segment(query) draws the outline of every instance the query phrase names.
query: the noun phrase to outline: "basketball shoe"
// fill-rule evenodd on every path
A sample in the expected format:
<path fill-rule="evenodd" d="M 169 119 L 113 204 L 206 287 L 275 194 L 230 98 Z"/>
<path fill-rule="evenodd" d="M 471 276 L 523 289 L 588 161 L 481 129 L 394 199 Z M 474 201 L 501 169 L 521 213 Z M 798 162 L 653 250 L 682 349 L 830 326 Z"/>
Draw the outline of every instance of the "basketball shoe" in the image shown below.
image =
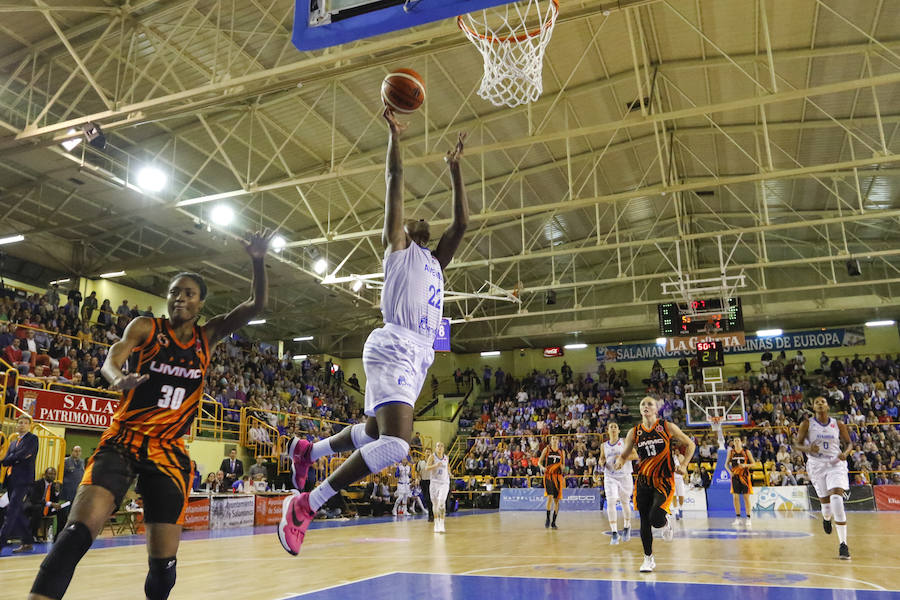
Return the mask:
<path fill-rule="evenodd" d="M 655 560 L 652 554 L 649 556 L 645 556 L 641 566 L 639 570 L 643 573 L 648 573 L 654 571 L 655 567 Z"/>
<path fill-rule="evenodd" d="M 309 493 L 302 493 L 294 492 L 293 495 L 287 497 L 283 502 L 282 517 L 278 527 L 278 536 L 282 546 L 289 553 L 296 556 L 299 552 L 304 539 L 306 530 L 315 517 L 315 512 L 309 506 Z"/>
<path fill-rule="evenodd" d="M 662 534 L 663 540 L 668 541 L 672 541 L 674 537 L 674 518 L 671 514 L 667 514 L 666 519 L 666 524 L 663 529 Z"/>
<path fill-rule="evenodd" d="M 302 492 L 306 483 L 309 469 L 313 462 L 310 457 L 313 444 L 304 439 L 295 437 L 290 444 L 288 454 L 291 460 L 291 478 L 294 488 Z"/>

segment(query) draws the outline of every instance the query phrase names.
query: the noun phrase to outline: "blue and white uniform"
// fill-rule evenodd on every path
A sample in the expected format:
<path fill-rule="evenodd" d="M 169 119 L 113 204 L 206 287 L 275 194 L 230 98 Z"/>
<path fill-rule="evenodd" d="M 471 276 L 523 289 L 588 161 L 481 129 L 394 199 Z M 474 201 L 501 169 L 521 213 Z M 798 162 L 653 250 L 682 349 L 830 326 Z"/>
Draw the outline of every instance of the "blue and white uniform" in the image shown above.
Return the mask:
<path fill-rule="evenodd" d="M 449 457 L 445 454 L 442 458 L 434 457 L 435 466 L 431 469 L 430 478 L 430 493 L 433 506 L 440 507 L 444 506 L 449 492 L 450 482 Z"/>
<path fill-rule="evenodd" d="M 675 486 L 675 497 L 685 497 L 685 485 L 684 478 L 678 470 L 680 467 L 680 461 L 677 455 L 673 453 L 672 457 L 675 470 L 673 475 Z"/>
<path fill-rule="evenodd" d="M 632 461 L 626 461 L 621 469 L 615 470 L 616 459 L 624 452 L 624 442 L 620 437 L 615 444 L 611 444 L 607 441 L 603 443 L 605 461 L 603 466 L 604 478 L 604 489 L 608 505 L 614 507 L 617 501 L 621 501 L 624 505 L 628 503 L 633 493 Z"/>
<path fill-rule="evenodd" d="M 385 325 L 370 334 L 363 348 L 363 364 L 366 375 L 365 412 L 366 416 L 375 416 L 376 407 L 386 403 L 401 402 L 414 405 L 423 385 L 426 374 L 434 359 L 433 345 L 442 317 L 444 279 L 440 264 L 428 249 L 412 242 L 408 248 L 390 253 L 384 261 L 385 283 L 382 293 L 381 306 Z"/>
<path fill-rule="evenodd" d="M 838 456 L 841 452 L 840 433 L 837 422 L 834 418 L 830 418 L 827 424 L 823 425 L 814 417 L 809 420 L 809 426 L 805 442 L 806 446 L 814 442 L 818 447 L 818 453 L 807 452 L 807 472 L 819 498 L 825 498 L 829 496 L 829 490 L 837 488 L 846 491 L 850 491 L 848 468 L 846 460 L 840 460 Z"/>

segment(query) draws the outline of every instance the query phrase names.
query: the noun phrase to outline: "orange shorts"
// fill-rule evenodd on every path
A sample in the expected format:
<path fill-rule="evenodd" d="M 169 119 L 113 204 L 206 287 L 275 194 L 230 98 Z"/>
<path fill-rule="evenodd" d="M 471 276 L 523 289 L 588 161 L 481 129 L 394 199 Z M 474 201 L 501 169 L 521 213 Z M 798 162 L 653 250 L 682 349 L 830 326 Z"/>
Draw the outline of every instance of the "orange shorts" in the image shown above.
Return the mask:
<path fill-rule="evenodd" d="M 117 510 L 133 481 L 137 479 L 136 491 L 143 497 L 144 521 L 148 523 L 164 523 L 183 524 L 191 483 L 190 459 L 182 439 L 162 439 L 146 436 L 114 424 L 103 434 L 99 445 L 87 464 L 81 485 L 98 485 L 114 494 Z"/>
<path fill-rule="evenodd" d="M 558 500 L 562 499 L 565 483 L 562 475 L 560 469 L 555 469 L 546 471 L 544 478 L 544 495 Z"/>

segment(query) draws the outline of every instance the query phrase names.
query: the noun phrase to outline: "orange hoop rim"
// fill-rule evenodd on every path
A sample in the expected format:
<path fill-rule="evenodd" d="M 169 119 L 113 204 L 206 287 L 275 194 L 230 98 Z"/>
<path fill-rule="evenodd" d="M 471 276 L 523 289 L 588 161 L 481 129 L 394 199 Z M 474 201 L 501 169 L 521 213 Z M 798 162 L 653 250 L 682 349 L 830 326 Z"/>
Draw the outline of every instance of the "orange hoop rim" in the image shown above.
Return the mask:
<path fill-rule="evenodd" d="M 538 36 L 554 24 L 559 12 L 559 0 L 550 0 L 552 11 L 552 15 L 550 19 L 539 27 L 518 36 L 496 36 L 475 32 L 464 23 L 463 14 L 457 17 L 457 26 L 469 35 L 488 42 L 492 44 L 496 42 L 502 43 L 510 41 L 521 42 Z"/>
<path fill-rule="evenodd" d="M 715 416 L 711 416 L 710 419 L 710 423 L 714 425 L 721 424 L 725 418 L 721 417 Z"/>

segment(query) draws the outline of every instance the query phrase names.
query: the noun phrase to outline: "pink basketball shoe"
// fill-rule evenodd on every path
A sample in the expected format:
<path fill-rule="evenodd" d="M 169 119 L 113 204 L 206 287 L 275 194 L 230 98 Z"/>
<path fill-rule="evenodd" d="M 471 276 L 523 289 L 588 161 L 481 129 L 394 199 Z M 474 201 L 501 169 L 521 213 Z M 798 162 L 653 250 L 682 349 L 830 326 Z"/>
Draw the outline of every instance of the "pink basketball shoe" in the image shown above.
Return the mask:
<path fill-rule="evenodd" d="M 315 517 L 315 512 L 311 510 L 309 503 L 309 493 L 300 493 L 294 492 L 292 496 L 287 497 L 283 502 L 282 517 L 278 527 L 278 536 L 281 544 L 286 551 L 295 557 L 299 552 L 304 539 L 306 530 Z"/>
<path fill-rule="evenodd" d="M 290 444 L 288 454 L 291 459 L 291 469 L 293 486 L 299 491 L 303 491 L 306 483 L 309 469 L 313 462 L 310 458 L 313 444 L 306 440 L 295 437 Z"/>

